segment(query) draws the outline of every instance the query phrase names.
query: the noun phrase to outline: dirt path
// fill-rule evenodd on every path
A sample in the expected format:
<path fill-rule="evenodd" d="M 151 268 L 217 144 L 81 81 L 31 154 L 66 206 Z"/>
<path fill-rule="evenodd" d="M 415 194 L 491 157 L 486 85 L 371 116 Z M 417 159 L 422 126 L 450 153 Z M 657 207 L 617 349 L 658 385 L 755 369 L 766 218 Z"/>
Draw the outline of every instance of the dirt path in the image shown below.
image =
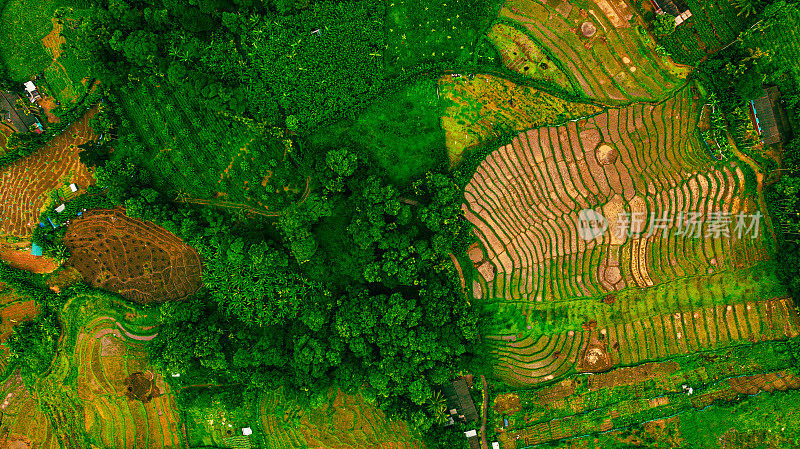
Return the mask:
<path fill-rule="evenodd" d="M 488 384 L 484 375 L 481 375 L 481 379 L 483 387 L 483 398 L 482 411 L 481 434 L 481 443 L 482 449 L 488 449 L 488 445 L 485 432 L 487 416 L 489 395 L 488 388 Z"/>
<path fill-rule="evenodd" d="M 773 242 L 777 243 L 776 236 L 766 204 L 763 193 L 764 179 L 764 175 L 760 166 L 751 158 L 739 150 L 734 141 L 728 129 L 726 127 L 726 136 L 734 154 L 738 159 L 746 163 L 752 169 L 756 176 L 757 184 L 757 199 L 759 204 L 759 208 L 763 214 L 767 228 L 769 231 L 772 238 Z"/>
<path fill-rule="evenodd" d="M 276 217 L 281 216 L 284 212 L 267 212 L 261 209 L 247 204 L 209 199 L 202 199 L 189 197 L 179 201 L 179 202 L 202 205 L 210 205 L 235 210 L 243 210 L 258 215 L 268 217 Z M 306 185 L 302 196 L 296 204 L 302 204 L 307 198 L 310 192 L 310 177 L 307 177 L 306 181 Z"/>

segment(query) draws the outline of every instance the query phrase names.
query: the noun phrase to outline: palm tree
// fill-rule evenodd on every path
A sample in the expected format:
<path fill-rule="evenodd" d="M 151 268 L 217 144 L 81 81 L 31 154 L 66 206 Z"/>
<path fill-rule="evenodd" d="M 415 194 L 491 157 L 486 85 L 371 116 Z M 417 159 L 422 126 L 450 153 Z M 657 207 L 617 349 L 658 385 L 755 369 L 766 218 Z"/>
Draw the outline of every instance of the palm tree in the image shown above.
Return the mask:
<path fill-rule="evenodd" d="M 432 395 L 428 398 L 427 405 L 429 411 L 434 417 L 435 422 L 438 424 L 443 424 L 447 421 L 446 408 L 446 401 L 441 391 L 436 390 Z"/>
<path fill-rule="evenodd" d="M 756 10 L 759 5 L 759 0 L 734 0 L 735 6 L 740 9 L 739 13 L 736 15 L 747 17 L 753 15 L 757 12 Z"/>

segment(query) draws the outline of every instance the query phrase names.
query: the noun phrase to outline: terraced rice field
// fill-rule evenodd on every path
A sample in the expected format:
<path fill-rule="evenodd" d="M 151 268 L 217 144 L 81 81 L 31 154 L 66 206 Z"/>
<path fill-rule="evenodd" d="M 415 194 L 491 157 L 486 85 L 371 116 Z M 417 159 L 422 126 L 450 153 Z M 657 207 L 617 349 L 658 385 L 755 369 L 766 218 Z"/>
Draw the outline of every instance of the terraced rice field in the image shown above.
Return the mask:
<path fill-rule="evenodd" d="M 294 405 L 279 392 L 266 393 L 262 398 L 260 417 L 265 446 L 274 449 L 293 449 L 299 447 L 311 447 L 325 449 L 356 447 L 366 447 L 378 449 L 422 449 L 422 444 L 409 430 L 406 424 L 401 421 L 387 419 L 383 412 L 364 400 L 360 395 L 353 396 L 337 391 L 328 404 L 318 409 L 306 410 Z"/>
<path fill-rule="evenodd" d="M 617 432 L 638 423 L 677 419 L 684 414 L 696 413 L 715 404 L 734 402 L 764 392 L 793 390 L 800 387 L 799 373 L 786 344 L 782 342 L 769 342 L 677 357 L 669 361 L 648 363 L 632 367 L 619 368 L 605 373 L 572 375 L 557 383 L 539 389 L 507 393 L 495 399 L 493 405 L 495 420 L 493 424 L 503 448 L 523 448 L 562 438 L 579 437 L 600 432 Z M 505 427 L 502 416 L 508 417 L 509 425 Z"/>
<path fill-rule="evenodd" d="M 31 448 L 52 449 L 57 449 L 61 448 L 58 438 L 52 427 L 48 416 L 39 409 L 37 399 L 27 388 L 17 373 L 0 385 L 0 393 L 3 397 L 0 409 L 3 417 L 4 439 L 5 447 L 25 449 Z"/>
<path fill-rule="evenodd" d="M 560 124 L 568 120 L 586 117 L 600 112 L 600 107 L 586 103 L 572 103 L 530 87 L 518 85 L 508 80 L 487 74 L 479 74 L 472 77 L 446 75 L 439 80 L 438 87 L 439 96 L 447 105 L 442 120 L 442 125 L 446 132 L 446 144 L 451 163 L 456 163 L 465 150 L 508 133 L 546 125 Z"/>
<path fill-rule="evenodd" d="M 173 394 L 159 373 L 149 365 L 146 346 L 157 334 L 157 330 L 147 325 L 154 319 L 129 306 L 100 297 L 78 296 L 69 300 L 62 313 L 67 331 L 59 343 L 57 358 L 48 374 L 36 388 L 41 406 L 50 414 L 63 447 L 91 447 L 166 448 L 183 447 L 179 421 Z"/>
<path fill-rule="evenodd" d="M 95 183 L 91 173 L 80 161 L 78 154 L 80 150 L 79 146 L 97 138 L 90 127 L 88 122 L 97 111 L 94 107 L 78 121 L 74 123 L 39 150 L 2 168 L 0 172 L 0 234 L 7 234 L 23 238 L 29 236 L 33 227 L 38 225 L 39 216 L 43 208 L 49 206 L 49 192 L 70 183 L 75 183 L 82 187 Z"/>
<path fill-rule="evenodd" d="M 633 12 L 628 4 L 620 0 L 602 0 L 578 2 L 552 1 L 544 3 L 534 0 L 508 0 L 500 11 L 500 23 L 507 26 L 495 26 L 489 35 L 501 53 L 507 66 L 527 76 L 534 68 L 522 61 L 542 61 L 543 54 L 569 77 L 569 85 L 560 76 L 552 75 L 551 80 L 566 90 L 579 92 L 587 98 L 611 104 L 634 100 L 657 101 L 682 85 L 686 72 L 677 66 L 667 57 L 656 54 L 653 40 L 643 38 L 636 26 L 644 24 Z M 579 31 L 587 23 L 596 30 L 589 38 Z"/>
<path fill-rule="evenodd" d="M 561 126 L 528 130 L 486 158 L 465 190 L 464 211 L 482 242 L 482 250 L 470 253 L 474 266 L 473 296 L 483 298 L 497 310 L 495 334 L 488 337 L 496 359 L 495 376 L 514 386 L 531 386 L 555 380 L 575 371 L 591 372 L 704 350 L 797 336 L 800 332 L 800 319 L 784 289 L 771 275 L 764 225 L 754 223 L 751 215 L 758 212 L 752 182 L 736 160 L 715 164 L 705 152 L 693 131 L 699 111 L 686 89 L 658 105 L 634 105 Z M 607 219 L 607 229 L 592 239 L 580 238 L 580 210 L 594 210 Z M 678 217 L 680 212 L 700 212 L 707 223 L 697 230 L 681 228 L 678 220 L 657 222 L 664 217 Z M 735 228 L 739 212 L 760 231 L 757 239 L 750 233 L 738 237 Z M 727 231 L 709 235 L 709 218 L 721 213 L 730 218 Z M 637 233 L 628 215 L 646 217 Z"/>
<path fill-rule="evenodd" d="M 174 235 L 157 225 L 128 217 L 120 210 L 105 210 L 99 209 L 90 211 L 70 223 L 63 240 L 71 254 L 68 265 L 74 267 L 93 286 L 116 292 L 129 299 L 144 304 L 185 298 L 200 288 L 202 264 L 198 253 Z"/>
<path fill-rule="evenodd" d="M 578 93 L 571 84 L 570 79 L 548 55 L 547 50 L 538 46 L 533 39 L 509 24 L 495 22 L 486 35 L 499 51 L 504 66 L 530 79 L 552 84 L 560 87 L 570 94 Z"/>

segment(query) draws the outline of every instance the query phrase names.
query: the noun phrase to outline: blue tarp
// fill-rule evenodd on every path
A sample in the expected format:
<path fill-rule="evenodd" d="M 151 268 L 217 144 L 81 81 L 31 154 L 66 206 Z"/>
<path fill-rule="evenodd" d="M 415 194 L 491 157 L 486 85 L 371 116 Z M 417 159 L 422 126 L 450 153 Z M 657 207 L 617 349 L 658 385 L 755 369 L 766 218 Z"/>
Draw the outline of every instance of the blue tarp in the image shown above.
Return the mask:
<path fill-rule="evenodd" d="M 43 251 L 41 247 L 36 244 L 32 244 L 31 249 L 31 254 L 34 256 L 41 256 L 43 255 Z"/>
<path fill-rule="evenodd" d="M 43 222 L 40 222 L 39 225 L 39 227 L 43 228 L 47 225 Z"/>

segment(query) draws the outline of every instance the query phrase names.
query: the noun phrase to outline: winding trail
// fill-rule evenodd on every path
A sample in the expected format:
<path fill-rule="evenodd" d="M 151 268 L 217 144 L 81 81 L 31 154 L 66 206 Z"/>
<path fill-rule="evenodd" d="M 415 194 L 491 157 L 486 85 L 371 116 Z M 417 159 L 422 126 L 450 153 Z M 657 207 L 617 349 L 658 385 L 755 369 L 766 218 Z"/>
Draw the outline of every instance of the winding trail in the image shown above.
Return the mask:
<path fill-rule="evenodd" d="M 283 212 L 265 212 L 265 210 L 247 204 L 209 199 L 202 199 L 189 197 L 187 198 L 178 200 L 178 202 L 202 205 L 207 205 L 236 210 L 243 210 L 258 215 L 268 217 L 277 217 L 283 215 Z M 304 203 L 310 192 L 310 182 L 311 178 L 307 176 L 305 189 L 301 198 L 296 204 L 298 205 Z"/>
<path fill-rule="evenodd" d="M 759 204 L 759 208 L 762 212 L 773 242 L 777 245 L 777 240 L 776 236 L 769 212 L 767 208 L 763 193 L 764 179 L 763 169 L 749 156 L 740 151 L 736 145 L 729 130 L 726 128 L 726 136 L 734 154 L 737 158 L 747 164 L 752 169 L 756 176 L 757 186 L 757 199 Z"/>

